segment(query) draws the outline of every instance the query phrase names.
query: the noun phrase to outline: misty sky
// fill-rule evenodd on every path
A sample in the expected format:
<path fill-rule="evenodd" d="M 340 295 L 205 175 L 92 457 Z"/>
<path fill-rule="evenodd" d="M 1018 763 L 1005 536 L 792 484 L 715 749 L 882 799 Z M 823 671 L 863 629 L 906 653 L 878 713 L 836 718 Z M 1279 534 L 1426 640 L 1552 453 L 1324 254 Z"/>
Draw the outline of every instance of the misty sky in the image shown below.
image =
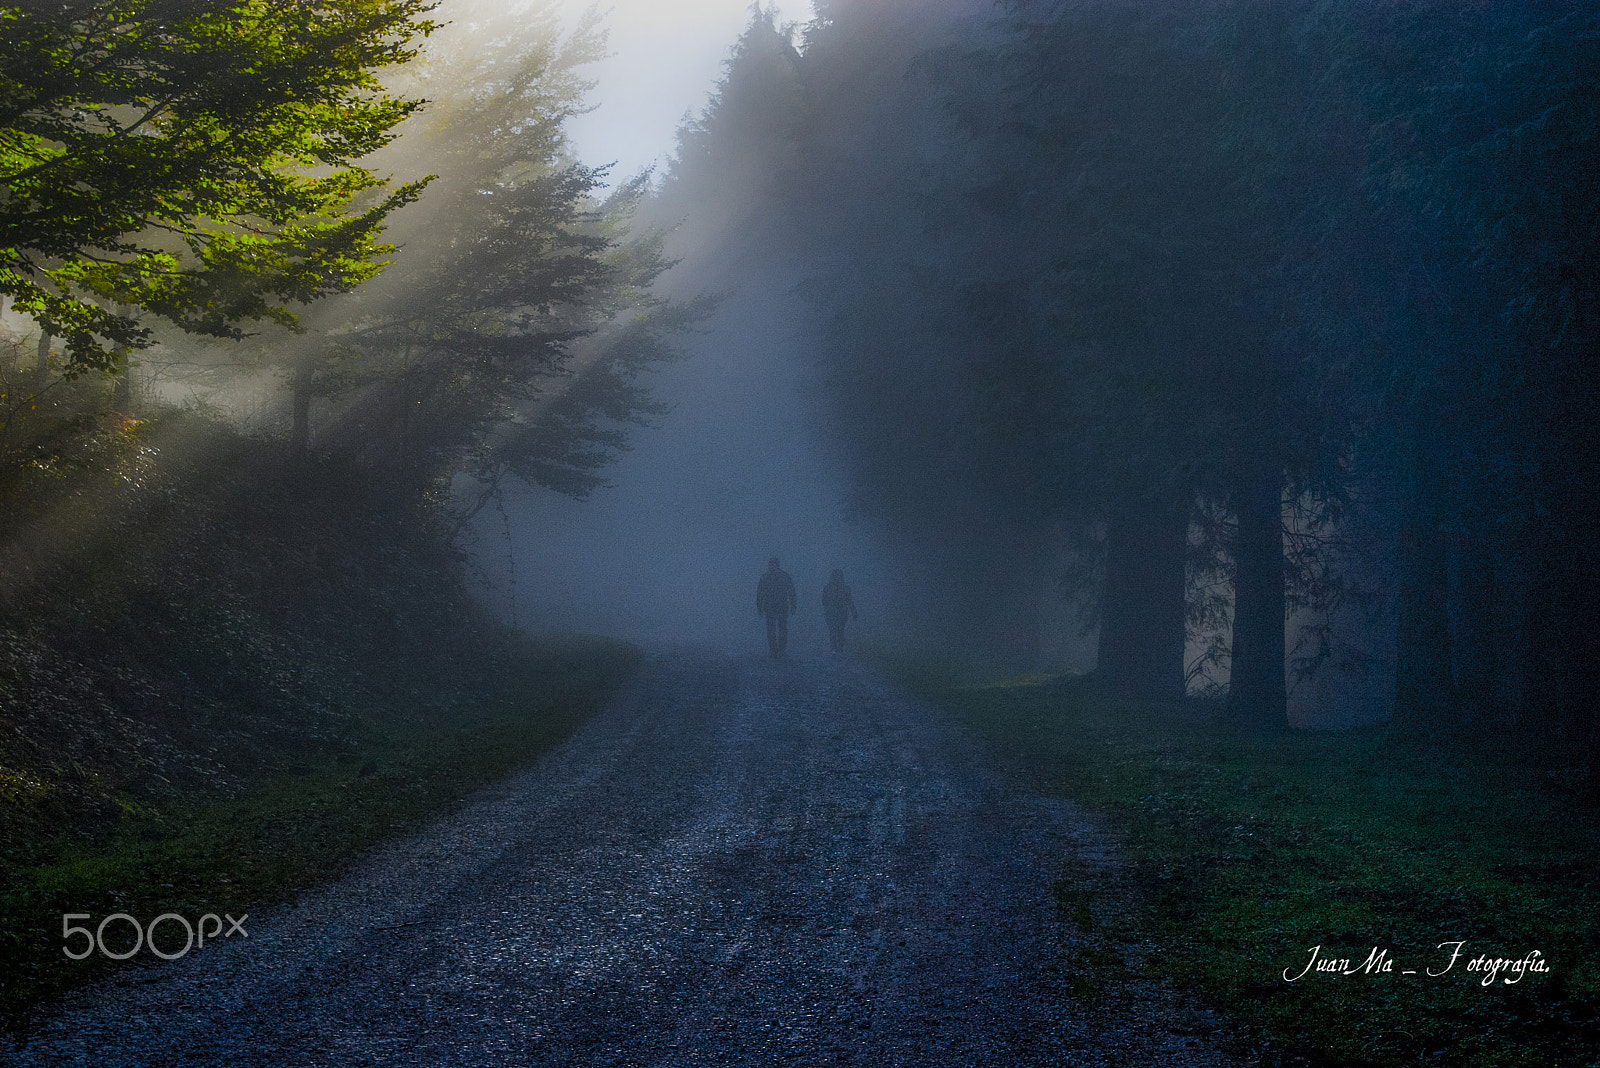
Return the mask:
<path fill-rule="evenodd" d="M 615 162 L 612 179 L 626 178 L 652 163 L 660 169 L 675 147 L 675 133 L 687 112 L 698 113 L 708 101 L 730 49 L 750 18 L 750 0 L 615 0 L 594 4 L 589 0 L 559 0 L 563 22 L 570 25 L 591 5 L 611 12 L 606 19 L 612 56 L 588 71 L 598 84 L 591 98 L 597 109 L 570 122 L 567 129 L 583 161 L 592 165 Z M 767 4 L 779 10 L 781 20 L 803 22 L 812 16 L 810 0 L 776 0 Z"/>

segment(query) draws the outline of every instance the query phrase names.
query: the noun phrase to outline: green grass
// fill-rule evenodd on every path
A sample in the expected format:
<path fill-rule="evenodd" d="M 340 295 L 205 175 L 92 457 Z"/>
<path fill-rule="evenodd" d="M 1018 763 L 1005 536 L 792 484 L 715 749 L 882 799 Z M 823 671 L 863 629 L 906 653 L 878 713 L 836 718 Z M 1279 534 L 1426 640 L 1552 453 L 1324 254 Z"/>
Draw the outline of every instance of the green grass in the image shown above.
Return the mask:
<path fill-rule="evenodd" d="M 1186 983 L 1231 1017 L 1268 1063 L 1328 1065 L 1596 1065 L 1600 1058 L 1600 820 L 1575 792 L 1535 768 L 1508 765 L 1476 750 L 1415 744 L 1384 728 L 1268 738 L 1229 732 L 1201 707 L 1166 710 L 1098 698 L 1079 683 L 993 680 L 906 668 L 899 674 L 927 697 L 954 711 L 1024 766 L 1041 788 L 1107 813 L 1124 840 L 1141 902 L 1117 921 L 1126 942 L 1153 941 L 1157 950 L 1142 965 Z M 1465 969 L 1479 955 L 1517 959 L 1539 949 L 1550 969 L 1509 984 Z M 1092 891 L 1068 873 L 1055 891 L 1065 917 L 1082 925 L 1090 919 Z M 1349 958 L 1356 974 L 1313 973 L 1291 984 L 1315 945 L 1325 957 Z M 1368 974 L 1360 968 L 1374 948 L 1386 950 L 1394 971 Z M 1464 954 L 1440 977 L 1450 951 L 1438 943 L 1464 941 Z"/>
<path fill-rule="evenodd" d="M 450 808 L 474 789 L 502 778 L 569 735 L 609 695 L 636 660 L 636 650 L 614 643 L 593 642 L 544 647 L 527 671 L 519 693 L 446 716 L 421 719 L 376 709 L 322 756 L 293 752 L 293 764 L 228 800 L 146 803 L 125 799 L 109 828 L 86 839 L 69 828 L 7 855 L 0 904 L 0 945 L 7 959 L 1 981 L 9 1027 L 18 1027 L 27 1008 L 101 974 L 114 965 L 95 954 L 85 961 L 68 961 L 63 952 L 62 915 L 89 912 L 92 926 L 111 913 L 125 912 L 146 923 L 162 913 L 178 913 L 193 922 L 206 913 L 241 915 L 340 874 L 367 849 Z M 182 945 L 176 924 L 165 936 Z M 129 963 L 154 960 L 146 950 Z"/>

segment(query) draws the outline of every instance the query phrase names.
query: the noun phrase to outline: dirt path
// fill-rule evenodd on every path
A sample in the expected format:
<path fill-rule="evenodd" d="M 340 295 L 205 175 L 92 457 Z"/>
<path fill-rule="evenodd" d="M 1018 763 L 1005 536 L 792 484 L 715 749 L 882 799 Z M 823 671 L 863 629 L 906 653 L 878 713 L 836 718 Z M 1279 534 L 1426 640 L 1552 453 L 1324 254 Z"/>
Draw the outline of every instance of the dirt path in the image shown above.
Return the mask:
<path fill-rule="evenodd" d="M 987 768 L 973 739 L 863 668 L 826 661 L 779 663 L 679 651 L 654 657 L 628 693 L 559 750 L 426 831 L 377 853 L 352 878 L 249 920 L 250 938 L 223 941 L 171 964 L 136 969 L 74 999 L 19 1052 L 0 1051 L 22 1064 L 433 1065 L 1231 1065 L 1210 1048 L 1217 1023 L 1156 984 L 1128 984 L 1111 998 L 1074 997 L 1069 950 L 1094 937 L 1063 920 L 1049 887 L 1064 864 L 1114 883 L 1115 862 L 1101 829 L 1070 806 L 1021 793 Z"/>

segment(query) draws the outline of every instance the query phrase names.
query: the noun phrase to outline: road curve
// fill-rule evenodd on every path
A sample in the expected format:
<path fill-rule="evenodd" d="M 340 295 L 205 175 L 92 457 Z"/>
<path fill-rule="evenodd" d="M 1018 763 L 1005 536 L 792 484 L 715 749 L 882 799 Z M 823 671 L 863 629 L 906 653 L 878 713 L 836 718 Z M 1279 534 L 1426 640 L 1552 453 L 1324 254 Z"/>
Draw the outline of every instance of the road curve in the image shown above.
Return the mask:
<path fill-rule="evenodd" d="M 1135 983 L 1111 997 L 1071 997 L 1071 950 L 1095 936 L 1075 929 L 1053 904 L 1049 888 L 1065 863 L 1114 883 L 1115 854 L 1100 826 L 1071 805 L 1030 795 L 990 768 L 975 739 L 862 666 L 824 660 L 782 662 L 678 650 L 654 655 L 625 693 L 560 748 L 424 831 L 376 851 L 352 876 L 250 919 L 248 940 L 232 938 L 168 964 L 133 969 L 68 1000 L 17 1049 L 0 1049 L 0 1059 L 23 1065 L 708 1065 L 1224 1065 L 1214 1018 L 1156 983 Z"/>

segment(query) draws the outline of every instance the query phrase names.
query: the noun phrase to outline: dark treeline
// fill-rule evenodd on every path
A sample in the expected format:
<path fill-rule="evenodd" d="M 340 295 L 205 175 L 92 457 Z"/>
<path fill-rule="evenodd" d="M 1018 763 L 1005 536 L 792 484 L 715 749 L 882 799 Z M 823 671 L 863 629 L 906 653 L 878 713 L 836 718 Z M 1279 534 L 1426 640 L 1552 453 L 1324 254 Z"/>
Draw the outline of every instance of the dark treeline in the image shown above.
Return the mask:
<path fill-rule="evenodd" d="M 734 53 L 716 103 L 690 128 L 667 188 L 716 189 L 761 239 L 744 257 L 800 258 L 819 325 L 820 404 L 851 479 L 851 502 L 922 575 L 925 616 L 949 644 L 1031 660 L 1037 653 L 1040 590 L 1063 591 L 1098 625 L 1100 682 L 1120 691 L 1168 700 L 1207 684 L 1227 683 L 1229 708 L 1243 723 L 1283 726 L 1291 689 L 1320 687 L 1360 716 L 1537 739 L 1594 773 L 1596 676 L 1583 615 L 1597 598 L 1595 467 L 1597 218 L 1590 171 L 1600 18 L 1589 4 L 1304 2 L 907 4 L 832 0 L 798 33 L 759 13 Z"/>

